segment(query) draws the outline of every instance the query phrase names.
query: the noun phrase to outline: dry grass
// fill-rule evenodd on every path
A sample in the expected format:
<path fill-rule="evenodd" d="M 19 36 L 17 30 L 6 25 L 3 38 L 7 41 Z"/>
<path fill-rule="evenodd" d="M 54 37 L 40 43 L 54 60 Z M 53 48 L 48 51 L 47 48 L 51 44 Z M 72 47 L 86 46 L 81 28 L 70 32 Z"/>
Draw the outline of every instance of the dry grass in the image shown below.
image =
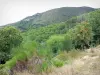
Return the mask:
<path fill-rule="evenodd" d="M 65 65 L 59 68 L 53 68 L 51 72 L 47 73 L 46 72 L 39 74 L 30 74 L 26 71 L 25 71 L 22 73 L 18 73 L 15 75 L 100 75 L 100 53 L 99 49 L 100 51 L 100 46 L 97 47 L 92 49 L 95 51 L 93 52 L 94 53 L 90 52 L 84 54 L 84 52 L 81 53 L 84 55 L 80 55 L 80 58 L 78 55 L 78 58 L 75 58 L 72 63 L 68 64 Z M 64 55 L 61 56 L 64 57 Z M 73 54 L 72 52 L 71 54 Z"/>

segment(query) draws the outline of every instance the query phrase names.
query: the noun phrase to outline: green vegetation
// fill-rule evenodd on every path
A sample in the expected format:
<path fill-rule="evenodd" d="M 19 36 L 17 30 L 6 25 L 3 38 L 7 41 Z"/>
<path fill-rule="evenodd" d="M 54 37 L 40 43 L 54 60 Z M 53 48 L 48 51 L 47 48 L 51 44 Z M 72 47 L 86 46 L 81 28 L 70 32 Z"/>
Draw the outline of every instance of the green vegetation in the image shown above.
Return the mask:
<path fill-rule="evenodd" d="M 70 34 L 66 34 L 64 37 L 63 46 L 63 50 L 67 51 L 67 52 L 71 50 L 73 47 L 73 42 L 71 38 L 71 35 Z"/>
<path fill-rule="evenodd" d="M 77 48 L 80 49 L 89 48 L 90 45 L 89 45 L 91 41 L 93 36 L 92 35 L 92 28 L 88 23 L 84 22 L 81 23 L 73 28 L 74 29 L 70 29 L 67 33 L 68 35 L 69 33 L 73 41 L 74 46 L 77 50 Z"/>
<path fill-rule="evenodd" d="M 100 44 L 100 19 L 99 21 L 100 17 L 100 10 L 97 10 L 97 11 L 90 13 L 89 19 L 90 17 L 89 22 L 92 27 L 93 33 L 94 34 L 93 38 L 93 42 L 96 43 Z"/>
<path fill-rule="evenodd" d="M 51 49 L 53 53 L 57 53 L 59 49 L 60 50 L 63 50 L 63 43 L 64 37 L 60 36 L 51 36 L 49 40 L 47 40 L 47 44 L 49 49 Z"/>
<path fill-rule="evenodd" d="M 23 44 L 18 47 L 12 49 L 12 59 L 11 60 L 6 62 L 5 66 L 9 68 L 10 68 L 14 67 L 17 61 L 21 60 L 25 60 L 31 57 L 35 54 L 36 50 L 35 52 L 36 44 L 33 40 L 33 42 L 27 42 Z"/>
<path fill-rule="evenodd" d="M 8 71 L 7 70 L 9 69 L 0 69 L 0 75 L 9 75 Z"/>
<path fill-rule="evenodd" d="M 0 46 L 0 60 L 1 64 L 2 62 L 6 63 L 4 62 L 7 61 L 10 57 L 10 53 L 12 48 L 17 46 L 20 45 L 21 41 L 22 43 L 22 37 L 19 31 L 13 27 L 6 27 L 2 29 L 0 29 L 0 43 L 1 41 Z"/>
<path fill-rule="evenodd" d="M 43 12 L 41 17 L 44 18 L 46 18 L 41 21 L 41 23 L 36 21 L 38 20 L 38 17 L 42 14 L 38 14 L 31 17 L 36 18 L 37 16 L 37 20 L 25 21 L 26 20 L 30 19 L 30 17 L 23 20 L 21 22 L 18 26 L 19 28 L 24 25 L 26 26 L 27 24 L 27 27 L 21 29 L 26 29 L 28 28 L 30 29 L 25 32 L 21 32 L 15 28 L 13 27 L 5 27 L 1 29 L 0 30 L 0 61 L 4 62 L 6 63 L 0 63 L 3 65 L 0 65 L 0 73 L 2 73 L 2 75 L 7 72 L 8 74 L 7 70 L 16 70 L 13 68 L 18 66 L 18 69 L 24 70 L 20 67 L 17 65 L 19 64 L 18 62 L 22 62 L 21 64 L 21 66 L 23 62 L 26 66 L 31 68 L 26 68 L 29 70 L 32 69 L 36 66 L 36 68 L 34 69 L 39 70 L 36 72 L 40 72 L 47 71 L 53 66 L 54 67 L 60 67 L 64 65 L 64 64 L 68 64 L 72 63 L 73 59 L 80 57 L 83 55 L 84 55 L 84 49 L 87 49 L 94 45 L 100 44 L 100 35 L 99 37 L 100 31 L 100 21 L 99 23 L 100 15 L 100 10 L 96 10 L 92 12 L 88 13 L 83 12 L 84 10 L 79 14 L 86 13 L 80 16 L 77 16 L 77 12 L 80 12 L 82 10 L 78 11 L 80 9 L 75 8 L 73 11 L 75 11 L 73 15 L 73 13 L 69 14 L 67 13 L 69 16 L 69 18 L 65 16 L 67 18 L 62 19 L 61 14 L 60 16 L 56 15 L 54 16 L 55 18 L 56 19 L 51 19 L 49 16 L 47 20 L 47 14 L 54 13 L 57 11 L 60 13 L 66 15 L 65 10 L 64 14 L 62 10 L 67 9 L 65 8 L 64 8 L 60 9 L 60 8 L 54 11 L 55 10 L 53 10 L 45 12 L 45 14 Z M 33 22 L 37 24 L 35 25 L 41 24 L 45 25 L 42 27 L 38 26 L 31 29 L 30 28 L 32 25 L 34 26 Z M 69 12 L 72 12 L 73 7 L 72 9 L 68 8 Z M 87 10 L 91 11 L 92 8 L 89 8 L 85 10 Z M 34 59 L 32 61 L 32 58 L 36 58 Z M 25 64 L 24 62 L 27 62 L 27 64 Z M 62 11 L 61 13 L 58 11 Z M 51 22 L 51 21 L 54 21 L 55 22 Z M 86 8 L 84 7 L 83 7 L 81 8 Z M 77 11 L 76 13 L 76 9 L 77 9 Z M 39 18 L 41 19 L 40 16 Z M 66 21 L 64 22 L 61 21 Z M 57 23 L 55 24 L 52 23 Z M 6 73 L 5 75 L 7 75 Z M 58 16 L 56 17 L 55 16 Z M 45 20 L 47 21 L 44 21 Z M 23 22 L 24 21 L 26 22 Z M 37 22 L 34 22 L 35 21 Z M 49 24 L 51 25 L 48 25 Z"/>
<path fill-rule="evenodd" d="M 74 16 L 78 16 L 83 14 L 86 13 L 96 10 L 94 8 L 88 7 L 63 7 L 61 8 L 53 9 L 42 13 L 38 13 L 32 16 L 27 17 L 24 19 L 18 22 L 11 24 L 10 25 L 14 26 L 21 29 L 22 30 L 26 30 L 34 28 L 37 28 L 49 25 L 56 23 L 58 23 L 66 21 Z"/>
<path fill-rule="evenodd" d="M 55 58 L 52 60 L 52 64 L 57 67 L 62 67 L 64 65 L 64 61 L 62 61 L 56 58 Z"/>

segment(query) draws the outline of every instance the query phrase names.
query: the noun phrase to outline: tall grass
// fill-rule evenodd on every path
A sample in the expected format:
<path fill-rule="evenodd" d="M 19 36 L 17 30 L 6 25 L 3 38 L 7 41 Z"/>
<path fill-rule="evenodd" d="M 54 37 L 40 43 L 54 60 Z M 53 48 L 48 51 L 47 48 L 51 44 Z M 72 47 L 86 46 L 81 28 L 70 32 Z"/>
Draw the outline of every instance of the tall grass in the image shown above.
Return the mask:
<path fill-rule="evenodd" d="M 9 69 L 5 68 L 1 69 L 0 70 L 0 75 L 9 75 Z"/>
<path fill-rule="evenodd" d="M 57 58 L 53 58 L 52 61 L 52 65 L 56 67 L 62 67 L 64 65 L 64 61 L 61 60 Z"/>
<path fill-rule="evenodd" d="M 41 72 L 45 72 L 43 71 L 47 72 L 49 69 L 50 71 L 51 65 L 52 67 L 51 60 L 53 58 L 53 54 L 51 50 L 46 47 L 41 47 L 38 51 L 37 53 L 38 55 L 42 60 L 41 66 L 40 64 L 38 71 L 39 70 Z"/>
<path fill-rule="evenodd" d="M 74 59 L 81 57 L 86 54 L 83 52 L 85 51 L 77 50 L 74 49 L 68 52 L 64 51 L 63 51 L 59 53 L 56 57 L 57 58 L 62 61 L 63 61 L 67 64 L 71 64 Z"/>
<path fill-rule="evenodd" d="M 26 43 L 19 46 L 20 47 L 14 48 L 12 50 L 12 59 L 11 59 L 5 63 L 5 67 L 8 67 L 9 69 L 13 67 L 14 65 L 15 67 L 16 62 L 19 60 L 24 60 L 28 58 L 33 55 L 34 55 L 34 54 L 36 50 L 35 47 L 36 49 L 36 44 L 33 40 L 33 42 L 26 42 Z"/>

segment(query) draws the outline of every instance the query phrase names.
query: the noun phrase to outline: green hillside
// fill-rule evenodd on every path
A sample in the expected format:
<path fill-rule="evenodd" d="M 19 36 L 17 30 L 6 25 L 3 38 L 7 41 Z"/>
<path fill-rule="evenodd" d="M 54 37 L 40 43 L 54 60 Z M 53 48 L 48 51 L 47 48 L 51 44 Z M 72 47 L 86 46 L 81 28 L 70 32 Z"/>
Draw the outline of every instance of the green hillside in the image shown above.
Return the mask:
<path fill-rule="evenodd" d="M 98 21 L 99 20 L 100 11 L 98 10 L 95 11 L 81 15 L 81 16 L 74 17 L 62 23 L 53 24 L 43 27 L 42 27 L 35 29 L 31 29 L 28 31 L 24 33 L 26 35 L 27 33 L 27 37 L 28 35 L 29 39 L 39 41 L 37 42 L 46 41 L 48 38 L 49 37 L 52 35 L 59 34 L 64 34 L 70 29 L 71 29 L 76 26 L 80 23 L 85 21 L 86 22 L 91 24 L 93 28 L 94 33 L 98 33 L 99 34 L 99 32 L 98 31 L 100 30 L 96 30 L 100 27 L 99 26 L 98 24 L 96 26 L 95 22 L 94 22 L 96 18 L 98 18 L 98 20 L 97 19 L 96 21 L 98 22 L 100 21 Z M 92 23 L 93 22 L 95 23 Z"/>
<path fill-rule="evenodd" d="M 37 28 L 42 26 L 46 26 L 51 24 L 63 22 L 69 19 L 70 18 L 72 18 L 74 16 L 78 16 L 82 14 L 90 12 L 96 10 L 94 8 L 86 7 L 64 7 L 60 8 L 54 9 L 41 13 L 38 13 L 32 16 L 27 17 L 24 19 L 18 22 L 11 24 L 9 24 L 19 28 L 23 30 L 26 30 L 30 28 Z"/>
<path fill-rule="evenodd" d="M 74 7 L 69 7 L 70 9 L 66 8 L 68 10 L 66 14 L 70 16 L 70 18 L 66 17 L 66 19 L 62 19 L 61 15 L 56 16 L 57 14 L 57 12 L 55 12 L 54 18 L 56 18 L 56 20 L 52 19 L 50 14 L 50 16 L 45 14 L 45 18 L 43 16 L 39 17 L 41 13 L 24 19 L 16 23 L 9 25 L 11 26 L 6 26 L 0 29 L 0 75 L 25 75 L 25 74 L 30 75 L 30 74 L 39 75 L 43 74 L 44 75 L 49 75 L 48 73 L 53 72 L 53 70 L 58 68 L 59 69 L 65 65 L 66 65 L 67 68 L 70 68 L 69 64 L 73 64 L 76 65 L 75 68 L 75 70 L 77 70 L 77 73 L 71 73 L 74 75 L 81 75 L 81 71 L 85 75 L 87 71 L 90 71 L 88 75 L 90 74 L 99 75 L 100 73 L 98 70 L 100 69 L 98 66 L 100 63 L 98 59 L 100 59 L 100 50 L 99 52 L 100 47 L 95 47 L 99 45 L 100 45 L 100 9 L 96 10 L 93 9 L 93 8 L 85 7 L 81 7 L 72 9 Z M 54 9 L 43 13 L 51 14 L 48 12 L 53 11 L 52 13 L 54 13 L 54 11 L 61 11 L 59 14 L 65 10 L 65 8 L 58 8 L 59 9 Z M 75 9 L 82 9 L 80 13 L 82 14 L 76 13 L 75 14 L 75 10 L 77 12 L 79 11 Z M 61 75 L 66 74 L 69 72 L 69 70 L 67 71 L 64 68 L 62 71 L 66 71 L 67 73 L 64 73 Z M 88 12 L 88 13 L 83 12 L 85 8 L 87 8 Z M 20 31 L 19 28 L 27 31 L 24 32 Z M 71 69 L 72 72 L 76 72 L 74 69 Z M 60 74 L 59 71 L 57 71 L 55 72 Z M 74 64 L 74 59 L 76 63 L 77 64 Z M 90 13 L 89 9 L 92 9 L 91 11 Z M 91 64 L 87 64 L 88 61 Z M 71 12 L 69 15 L 68 12 Z M 61 19 L 59 18 L 57 17 L 61 17 Z M 54 75 L 53 73 L 50 75 Z M 74 15 L 70 14 L 73 13 Z M 42 21 L 38 20 L 41 19 Z M 44 20 L 44 18 L 45 19 L 45 23 Z M 93 74 L 95 73 L 96 71 L 96 74 Z M 53 21 L 55 22 L 50 22 Z M 59 74 L 54 74 L 57 75 Z M 82 65 L 83 63 L 83 67 Z"/>

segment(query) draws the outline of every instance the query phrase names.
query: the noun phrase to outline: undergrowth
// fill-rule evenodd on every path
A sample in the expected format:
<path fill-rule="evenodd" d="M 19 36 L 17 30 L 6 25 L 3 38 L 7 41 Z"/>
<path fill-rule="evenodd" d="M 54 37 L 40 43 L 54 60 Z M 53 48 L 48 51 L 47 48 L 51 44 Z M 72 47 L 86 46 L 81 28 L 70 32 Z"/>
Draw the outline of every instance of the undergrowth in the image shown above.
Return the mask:
<path fill-rule="evenodd" d="M 27 59 L 32 56 L 33 56 L 34 52 L 35 52 L 36 44 L 35 42 L 28 42 L 16 48 L 13 48 L 12 51 L 12 59 L 11 59 L 4 64 L 4 66 L 9 68 L 9 69 L 15 66 L 15 65 L 18 60 L 23 60 Z"/>

